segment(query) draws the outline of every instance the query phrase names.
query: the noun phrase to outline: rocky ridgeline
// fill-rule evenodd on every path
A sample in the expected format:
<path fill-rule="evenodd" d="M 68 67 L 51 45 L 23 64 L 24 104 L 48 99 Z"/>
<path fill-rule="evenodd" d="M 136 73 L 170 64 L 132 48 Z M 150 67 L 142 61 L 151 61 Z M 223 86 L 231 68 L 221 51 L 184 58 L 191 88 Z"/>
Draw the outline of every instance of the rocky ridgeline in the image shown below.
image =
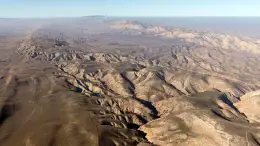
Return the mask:
<path fill-rule="evenodd" d="M 257 58 L 259 42 L 253 41 L 248 41 L 244 42 L 237 38 L 232 38 L 228 36 L 208 34 L 201 34 L 197 32 L 188 32 L 180 30 L 170 30 L 160 27 L 144 26 L 127 22 L 121 22 L 113 25 L 113 28 L 129 29 L 149 34 L 167 37 L 176 37 L 184 39 L 188 42 L 196 42 L 200 44 L 192 49 L 181 50 L 177 52 L 170 52 L 166 55 L 150 58 L 145 58 L 141 59 L 131 55 L 125 56 L 116 55 L 116 53 L 92 52 L 87 52 L 83 49 L 78 52 L 69 47 L 69 43 L 60 44 L 54 43 L 48 47 L 41 46 L 29 39 L 21 44 L 20 48 L 17 51 L 25 57 L 27 61 L 39 60 L 46 61 L 57 66 L 58 71 L 58 75 L 64 77 L 70 86 L 68 88 L 74 91 L 85 95 L 87 99 L 95 103 L 97 107 L 91 110 L 99 119 L 101 126 L 107 126 L 116 131 L 121 131 L 121 140 L 111 138 L 114 144 L 123 145 L 142 142 L 146 141 L 144 132 L 148 141 L 156 145 L 202 145 L 206 143 L 210 145 L 259 145 L 260 134 L 259 131 L 259 116 L 257 107 L 252 107 L 248 104 L 257 102 L 258 94 L 250 93 L 243 96 L 245 93 L 259 89 L 260 85 L 256 78 L 255 74 L 259 73 L 259 68 L 254 65 L 259 59 Z M 250 58 L 242 57 L 241 54 L 245 49 L 247 53 L 253 53 Z M 241 66 L 249 72 L 241 73 L 236 64 Z M 126 131 L 132 129 L 131 134 Z M 236 46 L 229 45 L 234 43 Z M 231 48 L 236 51 L 230 51 Z M 232 61 L 234 64 L 228 63 Z M 249 79 L 254 76 L 255 78 Z"/>
<path fill-rule="evenodd" d="M 212 48 L 212 47 L 226 49 L 238 50 L 242 50 L 248 52 L 258 54 L 260 54 L 260 41 L 248 38 L 244 38 L 240 37 L 226 35 L 207 32 L 202 32 L 187 30 L 173 29 L 169 28 L 165 28 L 160 26 L 144 25 L 137 22 L 125 21 L 120 21 L 116 22 L 113 22 L 110 27 L 114 29 L 131 30 L 140 32 L 140 34 L 146 34 L 175 39 L 174 38 L 184 39 L 185 41 Z"/>

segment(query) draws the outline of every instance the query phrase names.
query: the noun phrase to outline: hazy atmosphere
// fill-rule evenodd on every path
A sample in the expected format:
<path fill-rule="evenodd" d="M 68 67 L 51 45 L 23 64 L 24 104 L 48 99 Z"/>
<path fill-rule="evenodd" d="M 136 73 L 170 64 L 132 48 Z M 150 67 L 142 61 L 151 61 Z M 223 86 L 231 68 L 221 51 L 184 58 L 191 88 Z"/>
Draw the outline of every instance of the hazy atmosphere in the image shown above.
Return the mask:
<path fill-rule="evenodd" d="M 204 0 L 92 0 L 76 0 L 72 1 L 52 0 L 39 1 L 33 0 L 0 0 L 0 146 L 203 146 L 260 146 L 260 8 L 260 1 L 254 0 Z"/>
<path fill-rule="evenodd" d="M 195 0 L 180 0 L 182 1 L 174 0 L 72 0 L 74 1 L 66 0 L 44 0 L 40 1 L 30 0 L 0 0 L 0 17 L 10 18 L 27 18 L 50 17 L 72 17 L 94 15 L 119 16 L 165 16 L 169 17 L 178 16 L 260 16 L 260 11 L 259 9 L 260 1 L 256 0 Z"/>

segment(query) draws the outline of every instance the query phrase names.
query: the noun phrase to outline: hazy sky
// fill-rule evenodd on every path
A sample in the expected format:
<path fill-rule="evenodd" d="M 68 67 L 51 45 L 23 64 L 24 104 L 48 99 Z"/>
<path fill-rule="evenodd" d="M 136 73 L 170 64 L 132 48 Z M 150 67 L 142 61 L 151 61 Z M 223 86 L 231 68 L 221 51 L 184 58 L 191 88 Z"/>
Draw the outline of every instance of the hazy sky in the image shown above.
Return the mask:
<path fill-rule="evenodd" d="M 95 15 L 122 16 L 260 16 L 260 0 L 0 0 L 0 17 L 63 17 Z"/>

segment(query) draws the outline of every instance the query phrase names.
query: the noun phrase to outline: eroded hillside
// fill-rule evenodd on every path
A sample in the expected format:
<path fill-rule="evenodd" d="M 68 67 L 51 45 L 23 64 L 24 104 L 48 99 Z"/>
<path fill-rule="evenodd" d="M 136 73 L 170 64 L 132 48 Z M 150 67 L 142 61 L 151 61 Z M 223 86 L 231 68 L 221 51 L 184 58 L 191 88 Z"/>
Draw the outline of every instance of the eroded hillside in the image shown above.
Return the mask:
<path fill-rule="evenodd" d="M 17 42 L 17 46 L 10 49 L 13 53 L 1 68 L 3 70 L 0 75 L 1 89 L 1 111 L 0 144 L 5 145 L 140 145 L 160 145 L 164 146 L 187 145 L 256 145 L 260 145 L 260 134 L 258 89 L 260 89 L 260 70 L 259 64 L 260 42 L 249 38 L 242 38 L 207 32 L 199 32 L 188 30 L 180 30 L 155 26 L 149 26 L 134 22 L 124 21 L 116 22 L 106 21 L 97 24 L 96 29 L 105 28 L 105 32 L 82 32 L 94 24 L 89 24 L 83 28 L 81 23 L 74 26 L 68 25 L 62 25 L 54 33 L 52 25 L 39 28 Z"/>

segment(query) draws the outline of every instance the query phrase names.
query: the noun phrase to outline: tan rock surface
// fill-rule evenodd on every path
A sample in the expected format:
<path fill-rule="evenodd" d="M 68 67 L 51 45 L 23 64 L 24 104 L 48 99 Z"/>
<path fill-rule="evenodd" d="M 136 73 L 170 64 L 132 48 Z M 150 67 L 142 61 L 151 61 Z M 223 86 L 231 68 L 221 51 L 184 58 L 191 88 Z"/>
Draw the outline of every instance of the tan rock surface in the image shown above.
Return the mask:
<path fill-rule="evenodd" d="M 198 146 L 203 145 L 222 146 L 256 146 L 260 144 L 259 97 L 260 81 L 259 52 L 260 40 L 213 33 L 162 27 L 128 21 L 86 21 L 82 18 L 78 23 L 76 18 L 66 23 L 55 21 L 54 25 L 42 25 L 25 36 L 12 36 L 0 37 L 0 145 L 26 145 L 48 145 L 52 146 L 71 145 L 75 146 L 86 145 L 117 146 L 142 145 L 182 146 L 191 145 Z"/>

